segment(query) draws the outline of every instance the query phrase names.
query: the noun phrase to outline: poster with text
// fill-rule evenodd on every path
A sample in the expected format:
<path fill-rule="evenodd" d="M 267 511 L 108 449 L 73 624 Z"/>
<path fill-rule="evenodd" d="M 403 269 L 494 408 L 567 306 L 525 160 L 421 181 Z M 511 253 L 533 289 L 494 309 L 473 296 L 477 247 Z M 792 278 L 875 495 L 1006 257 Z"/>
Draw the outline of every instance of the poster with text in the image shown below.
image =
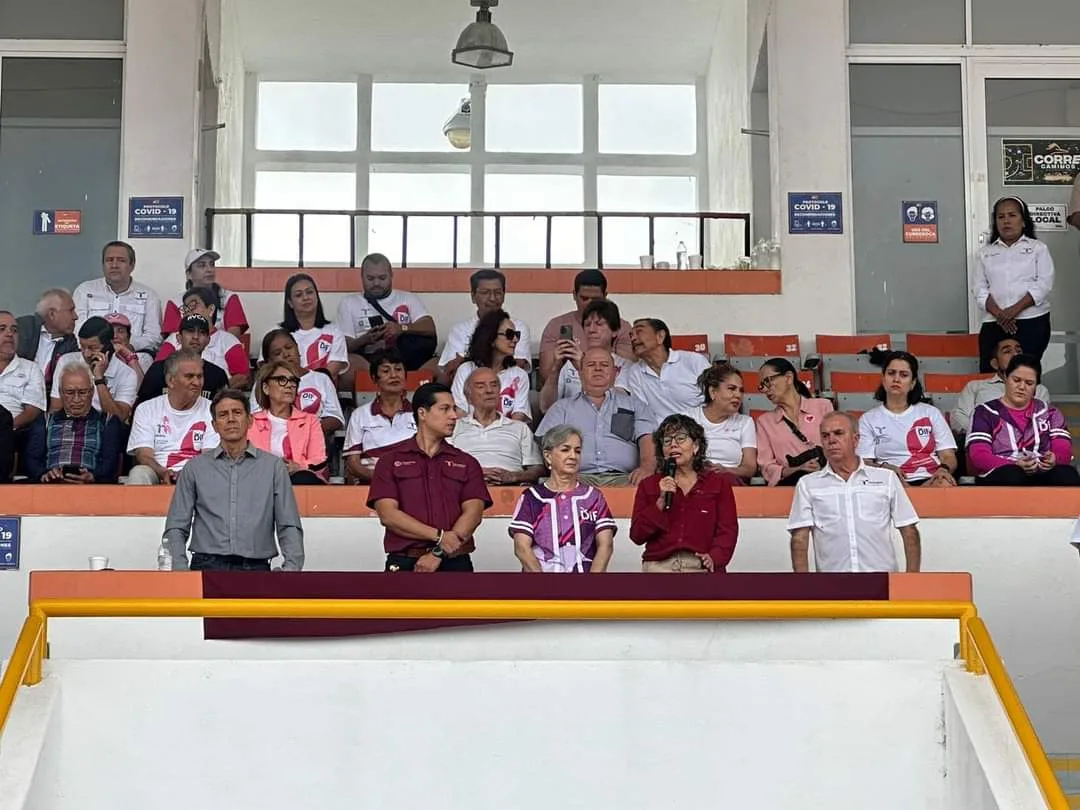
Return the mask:
<path fill-rule="evenodd" d="M 1003 139 L 1002 146 L 1003 178 L 1005 186 L 1028 185 L 1051 186 L 1070 186 L 1080 168 L 1080 140 L 1072 139 L 1039 140 L 1029 139 Z"/>
<path fill-rule="evenodd" d="M 938 200 L 922 200 L 920 201 L 903 201 L 901 205 L 902 221 L 902 234 L 903 242 L 909 244 L 937 244 L 939 240 L 938 227 L 939 217 Z"/>

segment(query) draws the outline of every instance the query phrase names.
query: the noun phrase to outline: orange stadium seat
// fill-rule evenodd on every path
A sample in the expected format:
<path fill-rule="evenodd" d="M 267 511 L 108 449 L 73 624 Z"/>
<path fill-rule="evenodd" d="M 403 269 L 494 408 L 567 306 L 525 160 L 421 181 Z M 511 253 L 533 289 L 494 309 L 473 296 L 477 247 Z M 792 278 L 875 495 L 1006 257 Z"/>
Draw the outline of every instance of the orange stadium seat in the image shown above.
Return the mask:
<path fill-rule="evenodd" d="M 707 358 L 710 358 L 709 338 L 707 334 L 682 334 L 680 335 L 672 334 L 671 337 L 672 348 L 678 350 L 701 354 Z"/>
<path fill-rule="evenodd" d="M 740 357 L 781 357 L 794 358 L 801 361 L 801 349 L 798 335 L 754 335 L 724 334 L 724 346 L 725 356 L 729 359 Z"/>
<path fill-rule="evenodd" d="M 927 358 L 979 358 L 978 334 L 932 334 L 910 333 L 906 337 L 906 350 L 920 359 Z"/>
<path fill-rule="evenodd" d="M 863 335 L 826 335 L 818 334 L 816 338 L 816 353 L 820 355 L 856 355 L 876 348 L 886 350 L 892 349 L 891 336 L 887 334 Z"/>
<path fill-rule="evenodd" d="M 926 373 L 923 378 L 924 390 L 928 393 L 959 394 L 968 382 L 985 379 L 988 375 L 982 374 L 964 374 Z"/>
<path fill-rule="evenodd" d="M 881 373 L 837 371 L 832 373 L 830 389 L 833 393 L 844 393 L 872 395 L 881 383 Z"/>

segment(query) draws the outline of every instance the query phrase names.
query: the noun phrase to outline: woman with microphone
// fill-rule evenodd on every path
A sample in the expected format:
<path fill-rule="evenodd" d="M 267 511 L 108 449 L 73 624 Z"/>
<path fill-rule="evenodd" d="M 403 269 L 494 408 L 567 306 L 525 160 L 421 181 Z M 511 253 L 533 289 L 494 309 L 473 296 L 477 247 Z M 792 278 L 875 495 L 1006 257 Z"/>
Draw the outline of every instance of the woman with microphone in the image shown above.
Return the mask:
<path fill-rule="evenodd" d="M 665 418 L 653 436 L 659 468 L 657 473 L 642 480 L 636 491 L 629 536 L 634 543 L 644 546 L 642 570 L 647 573 L 687 573 L 724 572 L 734 552 L 738 536 L 738 522 L 734 494 L 727 476 L 706 468 L 706 441 L 703 428 L 690 416 L 675 414 Z"/>

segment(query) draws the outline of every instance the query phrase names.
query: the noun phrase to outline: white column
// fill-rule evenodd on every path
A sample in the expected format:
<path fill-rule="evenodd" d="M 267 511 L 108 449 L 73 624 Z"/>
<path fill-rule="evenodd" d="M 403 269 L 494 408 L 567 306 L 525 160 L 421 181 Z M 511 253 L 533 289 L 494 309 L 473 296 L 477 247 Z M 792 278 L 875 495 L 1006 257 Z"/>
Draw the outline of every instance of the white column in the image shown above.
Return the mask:
<path fill-rule="evenodd" d="M 126 30 L 127 49 L 124 70 L 122 144 L 118 237 L 132 243 L 137 253 L 136 279 L 156 289 L 164 297 L 172 297 L 183 287 L 183 257 L 197 233 L 198 212 L 194 211 L 196 166 L 198 142 L 198 68 L 203 36 L 203 3 L 199 0 L 131 0 L 127 7 Z M 132 196 L 184 196 L 184 239 L 128 239 L 128 198 Z"/>
<path fill-rule="evenodd" d="M 776 232 L 782 236 L 783 304 L 777 307 L 770 331 L 788 323 L 786 331 L 799 332 L 804 340 L 816 333 L 845 333 L 854 330 L 854 293 L 851 237 L 852 223 L 848 117 L 848 71 L 846 57 L 845 0 L 776 0 L 769 26 L 769 73 L 774 201 L 773 212 Z M 839 192 L 843 193 L 845 224 L 843 236 L 787 234 L 787 192 Z"/>

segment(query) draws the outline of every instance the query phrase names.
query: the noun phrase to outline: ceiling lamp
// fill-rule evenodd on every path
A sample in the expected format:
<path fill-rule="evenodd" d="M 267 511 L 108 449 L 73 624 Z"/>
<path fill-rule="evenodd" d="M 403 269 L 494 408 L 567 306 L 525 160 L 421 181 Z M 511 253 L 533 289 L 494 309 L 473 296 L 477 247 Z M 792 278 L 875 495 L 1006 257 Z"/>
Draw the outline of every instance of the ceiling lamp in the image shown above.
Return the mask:
<path fill-rule="evenodd" d="M 509 50 L 506 38 L 499 28 L 492 22 L 490 8 L 498 6 L 499 0 L 470 0 L 471 6 L 477 8 L 476 21 L 468 25 L 459 36 L 456 47 L 452 50 L 452 63 L 476 69 L 483 69 L 510 66 L 513 60 L 513 53 Z"/>
<path fill-rule="evenodd" d="M 449 142 L 455 149 L 466 150 L 471 147 L 471 102 L 469 98 L 464 98 L 453 115 L 444 123 L 443 132 Z"/>

